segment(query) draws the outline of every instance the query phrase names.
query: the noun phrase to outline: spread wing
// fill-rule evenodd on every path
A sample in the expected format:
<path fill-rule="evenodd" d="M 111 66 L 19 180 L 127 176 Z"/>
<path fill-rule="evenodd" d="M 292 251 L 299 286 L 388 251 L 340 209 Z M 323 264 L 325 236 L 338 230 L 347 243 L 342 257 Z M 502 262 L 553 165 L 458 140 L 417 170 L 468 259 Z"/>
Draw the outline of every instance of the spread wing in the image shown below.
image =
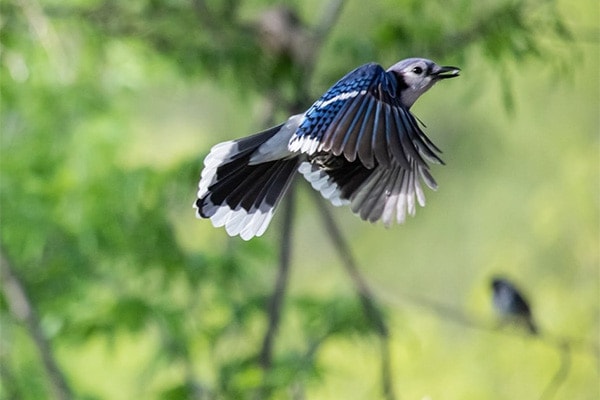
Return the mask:
<path fill-rule="evenodd" d="M 393 164 L 398 164 L 404 169 L 413 171 L 415 164 L 428 169 L 426 160 L 443 163 L 437 154 L 442 152 L 427 137 L 421 129 L 416 119 L 402 103 L 400 93 L 403 84 L 392 72 L 387 72 L 379 65 L 372 63 L 360 67 L 349 73 L 333 86 L 318 100 L 307 111 L 302 122 L 290 140 L 288 148 L 292 151 L 306 153 L 310 155 L 320 152 L 327 152 L 337 156 L 342 155 L 351 163 L 357 159 L 367 168 L 371 169 L 378 165 L 388 168 Z"/>

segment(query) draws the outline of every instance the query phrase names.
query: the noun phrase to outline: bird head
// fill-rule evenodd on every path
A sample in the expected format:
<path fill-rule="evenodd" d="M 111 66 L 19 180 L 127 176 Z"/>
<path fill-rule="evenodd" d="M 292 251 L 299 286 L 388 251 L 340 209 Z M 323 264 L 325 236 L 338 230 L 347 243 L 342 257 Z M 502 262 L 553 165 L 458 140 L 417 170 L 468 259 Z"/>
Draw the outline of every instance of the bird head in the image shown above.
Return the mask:
<path fill-rule="evenodd" d="M 401 99 L 403 104 L 407 107 L 411 107 L 417 99 L 438 81 L 444 79 L 451 78 L 459 76 L 460 68 L 449 66 L 440 66 L 430 60 L 421 58 L 410 58 L 401 61 L 391 66 L 387 71 L 395 74 L 402 83 Z"/>
<path fill-rule="evenodd" d="M 503 278 L 495 277 L 491 280 L 491 286 L 493 290 L 499 290 L 501 287 L 506 285 L 506 281 Z"/>

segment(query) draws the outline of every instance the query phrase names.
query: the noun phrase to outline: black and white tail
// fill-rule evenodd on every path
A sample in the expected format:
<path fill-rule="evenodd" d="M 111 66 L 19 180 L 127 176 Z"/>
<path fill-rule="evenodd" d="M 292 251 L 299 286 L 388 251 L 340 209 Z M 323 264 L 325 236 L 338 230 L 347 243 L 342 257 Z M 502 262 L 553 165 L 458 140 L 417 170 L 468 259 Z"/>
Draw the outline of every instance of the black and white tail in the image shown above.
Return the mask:
<path fill-rule="evenodd" d="M 290 141 L 303 119 L 303 115 L 295 115 L 282 124 L 246 138 L 220 143 L 213 147 L 204 162 L 197 198 L 194 204 L 198 218 L 209 218 L 215 227 L 224 226 L 230 236 L 239 236 L 245 240 L 262 235 L 268 227 L 277 205 L 289 187 L 297 170 L 313 187 L 335 206 L 350 205 L 351 210 L 365 220 L 372 222 L 380 220 L 388 227 L 393 222 L 403 223 L 407 214 L 414 215 L 416 210 L 415 204 L 425 205 L 425 199 L 420 180 L 434 191 L 437 186 L 426 164 L 409 155 L 405 165 L 393 160 L 387 166 L 376 162 L 372 167 L 367 167 L 358 159 L 350 161 L 343 156 L 317 150 L 310 154 L 303 153 L 303 148 L 291 150 Z"/>
<path fill-rule="evenodd" d="M 262 157 L 259 147 L 268 148 L 267 142 L 283 129 L 286 129 L 286 124 L 282 124 L 246 138 L 220 143 L 214 146 L 205 160 L 196 201 L 194 205 L 197 217 L 210 219 L 215 227 L 224 226 L 230 236 L 240 235 L 241 239 L 248 240 L 255 236 L 261 236 L 267 228 L 277 205 L 289 187 L 301 161 L 299 156 L 281 153 L 278 160 L 271 157 Z"/>

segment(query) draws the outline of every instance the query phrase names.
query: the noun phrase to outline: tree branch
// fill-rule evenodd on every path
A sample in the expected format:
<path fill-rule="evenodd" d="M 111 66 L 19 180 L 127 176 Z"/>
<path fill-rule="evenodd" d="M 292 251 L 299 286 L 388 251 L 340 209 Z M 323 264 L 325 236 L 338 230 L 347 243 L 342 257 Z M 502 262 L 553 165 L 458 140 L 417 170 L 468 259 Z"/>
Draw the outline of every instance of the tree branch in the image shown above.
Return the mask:
<path fill-rule="evenodd" d="M 56 399 L 61 400 L 67 400 L 73 397 L 71 390 L 64 375 L 60 369 L 54 357 L 51 346 L 44 334 L 41 328 L 39 318 L 29 297 L 24 286 L 11 265 L 3 249 L 0 249 L 0 272 L 2 292 L 8 304 L 11 315 L 18 321 L 24 324 L 36 347 L 42 360 L 44 368 L 48 376 L 48 383 Z"/>
<path fill-rule="evenodd" d="M 52 24 L 46 16 L 40 3 L 36 0 L 17 0 L 16 3 L 22 10 L 32 31 L 44 49 L 50 61 L 50 65 L 54 67 L 58 76 L 63 82 L 70 78 L 71 72 L 67 55 L 64 46 Z"/>
<path fill-rule="evenodd" d="M 313 196 L 321 215 L 323 223 L 330 238 L 341 259 L 342 263 L 352 282 L 358 295 L 366 315 L 373 325 L 381 341 L 381 377 L 383 389 L 383 393 L 386 399 L 391 400 L 395 399 L 394 389 L 391 377 L 391 365 L 389 343 L 389 330 L 385 321 L 384 317 L 374 301 L 374 297 L 367 283 L 359 272 L 355 260 L 349 247 L 344 239 L 320 193 L 310 188 L 310 192 Z"/>
<path fill-rule="evenodd" d="M 544 390 L 541 395 L 540 400 L 548 400 L 552 398 L 566 378 L 570 370 L 571 363 L 570 348 L 569 344 L 565 341 L 562 346 L 561 345 L 559 349 L 560 355 L 560 362 L 559 367 L 553 377 Z"/>
<path fill-rule="evenodd" d="M 289 270 L 291 246 L 291 233 L 295 203 L 295 189 L 296 181 L 292 183 L 284 201 L 285 205 L 283 215 L 282 235 L 280 241 L 280 253 L 279 266 L 274 290 L 268 306 L 268 316 L 269 320 L 259 357 L 259 365 L 267 372 L 272 366 L 272 350 L 275 336 L 277 332 L 280 320 L 281 309 L 289 275 Z M 343 0 L 331 0 L 325 13 L 314 32 L 314 40 L 311 47 L 311 53 L 309 61 L 306 65 L 300 85 L 296 88 L 297 92 L 296 100 L 293 104 L 289 104 L 286 111 L 291 115 L 296 113 L 310 102 L 307 89 L 309 85 L 319 49 L 336 21 L 344 2 Z M 282 96 L 278 92 L 274 92 L 270 94 L 275 100 Z"/>
<path fill-rule="evenodd" d="M 291 233 L 293 217 L 295 206 L 295 190 L 293 182 L 284 201 L 282 232 L 280 246 L 280 253 L 278 273 L 275 284 L 275 289 L 269 302 L 268 311 L 269 320 L 268 327 L 263 340 L 263 343 L 259 358 L 259 363 L 264 370 L 269 370 L 272 364 L 272 351 L 274 338 L 279 326 L 281 310 L 289 276 L 289 271 L 291 248 Z"/>

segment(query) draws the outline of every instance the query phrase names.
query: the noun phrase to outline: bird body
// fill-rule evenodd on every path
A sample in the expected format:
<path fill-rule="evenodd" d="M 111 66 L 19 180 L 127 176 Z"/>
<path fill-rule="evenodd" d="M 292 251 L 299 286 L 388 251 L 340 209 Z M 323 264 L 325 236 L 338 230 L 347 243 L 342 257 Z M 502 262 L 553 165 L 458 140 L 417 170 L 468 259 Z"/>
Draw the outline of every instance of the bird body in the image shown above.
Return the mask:
<path fill-rule="evenodd" d="M 417 120 L 409 110 L 419 96 L 441 79 L 458 76 L 459 69 L 454 67 L 442 67 L 426 59 L 411 58 L 398 62 L 387 70 L 374 63 L 364 65 L 347 74 L 334 85 L 304 113 L 292 116 L 284 123 L 248 137 L 215 145 L 205 159 L 195 206 L 198 218 L 210 218 L 214 226 L 224 226 L 230 236 L 240 235 L 243 240 L 262 235 L 270 222 L 275 208 L 291 183 L 296 172 L 300 172 L 309 183 L 334 205 L 347 205 L 363 219 L 373 222 L 382 220 L 387 227 L 395 220 L 402 224 L 407 213 L 415 214 L 415 200 L 422 206 L 426 203 L 420 180 L 433 190 L 438 186 L 429 172 L 428 162 L 443 163 L 438 155 L 440 151 L 422 131 Z"/>
<path fill-rule="evenodd" d="M 536 324 L 534 323 L 530 307 L 524 296 L 516 287 L 516 286 L 506 279 L 502 278 L 495 278 L 492 280 L 493 300 L 494 308 L 503 319 L 508 320 L 512 320 L 524 324 L 532 334 L 537 334 L 538 330 Z"/>

